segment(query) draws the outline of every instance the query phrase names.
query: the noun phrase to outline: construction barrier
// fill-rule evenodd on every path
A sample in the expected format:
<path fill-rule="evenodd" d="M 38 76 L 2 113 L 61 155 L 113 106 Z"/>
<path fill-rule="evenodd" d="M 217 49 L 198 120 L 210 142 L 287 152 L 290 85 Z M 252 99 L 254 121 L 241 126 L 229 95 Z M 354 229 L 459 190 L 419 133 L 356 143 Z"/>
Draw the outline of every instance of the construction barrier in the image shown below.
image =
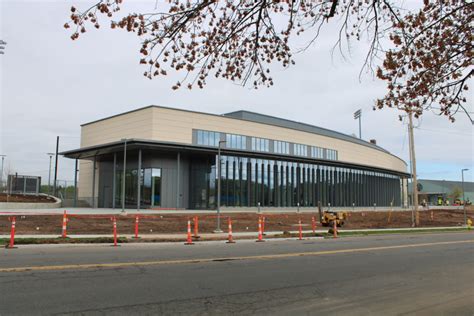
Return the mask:
<path fill-rule="evenodd" d="M 300 219 L 298 223 L 299 225 L 299 240 L 303 240 L 302 235 L 302 223 Z"/>
<path fill-rule="evenodd" d="M 113 225 L 113 235 L 114 245 L 112 246 L 116 247 L 118 246 L 117 241 L 117 225 L 116 218 L 115 215 L 112 219 Z"/>
<path fill-rule="evenodd" d="M 233 241 L 232 226 L 232 222 L 230 216 L 228 219 L 228 241 L 225 243 L 235 243 L 234 239 Z"/>
<path fill-rule="evenodd" d="M 265 216 L 262 216 L 262 235 L 265 235 Z"/>
<path fill-rule="evenodd" d="M 15 234 L 16 222 L 16 218 L 15 216 L 11 218 L 8 219 L 11 221 L 11 228 L 10 241 L 8 245 L 5 247 L 8 249 L 12 249 L 16 248 L 14 245 Z"/>
<path fill-rule="evenodd" d="M 258 240 L 257 238 L 256 242 L 264 242 L 263 238 L 262 225 L 262 220 L 259 216 L 258 223 Z"/>
<path fill-rule="evenodd" d="M 63 215 L 62 228 L 62 232 L 61 237 L 63 238 L 67 238 L 67 220 L 68 222 L 67 213 L 65 209 Z"/>
<path fill-rule="evenodd" d="M 198 223 L 199 225 L 198 221 L 198 219 L 199 221 L 198 216 L 195 216 L 194 219 L 194 238 L 200 238 L 198 231 Z"/>
<path fill-rule="evenodd" d="M 138 236 L 139 230 L 139 217 L 137 214 L 135 217 L 135 223 L 134 238 L 136 238 L 136 239 L 140 237 Z"/>
<path fill-rule="evenodd" d="M 185 245 L 194 245 L 193 240 L 192 242 L 191 227 L 191 222 L 189 219 L 187 222 L 187 242 L 186 240 Z"/>

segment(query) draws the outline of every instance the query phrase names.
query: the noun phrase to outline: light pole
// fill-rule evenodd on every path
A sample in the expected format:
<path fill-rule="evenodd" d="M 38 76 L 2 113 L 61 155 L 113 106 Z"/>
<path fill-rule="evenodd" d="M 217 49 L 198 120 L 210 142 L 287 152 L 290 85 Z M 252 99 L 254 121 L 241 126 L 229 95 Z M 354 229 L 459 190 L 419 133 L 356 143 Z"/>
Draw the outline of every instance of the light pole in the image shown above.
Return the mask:
<path fill-rule="evenodd" d="M 221 233 L 222 232 L 221 227 L 220 211 L 221 189 L 221 144 L 227 142 L 224 140 L 220 140 L 218 144 L 218 162 L 217 160 L 218 168 L 217 167 L 218 174 L 218 178 L 217 199 L 217 227 L 215 231 L 213 232 L 217 233 Z"/>
<path fill-rule="evenodd" d="M 58 135 L 56 141 L 55 163 L 54 177 L 53 190 L 53 195 L 56 196 L 57 192 L 57 183 L 58 165 L 58 160 L 59 142 L 60 139 Z"/>
<path fill-rule="evenodd" d="M 462 177 L 462 181 L 463 199 L 463 206 L 464 220 L 464 224 L 467 225 L 467 221 L 466 208 L 465 194 L 464 185 L 464 171 L 468 171 L 470 169 L 465 168 L 463 169 L 461 169 Z"/>
<path fill-rule="evenodd" d="M 0 188 L 3 188 L 3 181 L 4 165 L 4 160 L 6 156 L 7 155 L 0 155 L 0 156 L 2 159 L 1 169 L 0 176 Z"/>
<path fill-rule="evenodd" d="M 51 176 L 51 171 L 52 157 L 56 154 L 52 153 L 47 153 L 47 154 L 49 157 L 49 165 L 48 182 L 48 194 L 51 195 L 51 186 L 50 182 Z"/>
<path fill-rule="evenodd" d="M 127 143 L 127 139 L 122 139 L 123 142 L 124 140 L 124 147 L 123 166 L 122 185 L 122 210 L 122 214 L 125 214 L 125 191 L 126 165 L 126 159 Z"/>

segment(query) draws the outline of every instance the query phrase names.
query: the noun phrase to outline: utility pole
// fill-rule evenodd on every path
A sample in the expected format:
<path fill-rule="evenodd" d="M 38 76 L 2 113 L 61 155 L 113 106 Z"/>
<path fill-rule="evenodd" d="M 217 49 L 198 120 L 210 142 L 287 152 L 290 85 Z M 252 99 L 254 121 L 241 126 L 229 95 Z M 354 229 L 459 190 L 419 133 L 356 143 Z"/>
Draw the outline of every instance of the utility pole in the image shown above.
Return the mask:
<path fill-rule="evenodd" d="M 361 134 L 361 109 L 357 110 L 354 114 L 354 119 L 358 119 L 359 121 L 359 138 L 362 139 Z"/>
<path fill-rule="evenodd" d="M 3 181 L 4 165 L 4 160 L 6 156 L 7 155 L 0 155 L 0 156 L 2 160 L 1 166 L 0 179 L 0 188 L 3 188 Z"/>
<path fill-rule="evenodd" d="M 465 195 L 464 182 L 464 171 L 468 171 L 470 169 L 465 168 L 463 169 L 461 169 L 462 177 L 462 181 L 463 199 L 463 205 L 464 221 L 464 225 L 467 225 L 466 205 Z"/>
<path fill-rule="evenodd" d="M 419 226 L 418 198 L 418 186 L 416 170 L 416 161 L 414 141 L 413 124 L 412 113 L 411 109 L 408 113 L 409 121 L 408 129 L 409 133 L 409 147 L 411 164 L 412 180 L 412 200 L 413 204 L 412 219 L 412 227 Z"/>
<path fill-rule="evenodd" d="M 55 157 L 55 171 L 54 178 L 53 191 L 53 195 L 56 196 L 57 182 L 58 164 L 58 159 L 59 141 L 59 136 L 57 136 L 56 148 Z"/>

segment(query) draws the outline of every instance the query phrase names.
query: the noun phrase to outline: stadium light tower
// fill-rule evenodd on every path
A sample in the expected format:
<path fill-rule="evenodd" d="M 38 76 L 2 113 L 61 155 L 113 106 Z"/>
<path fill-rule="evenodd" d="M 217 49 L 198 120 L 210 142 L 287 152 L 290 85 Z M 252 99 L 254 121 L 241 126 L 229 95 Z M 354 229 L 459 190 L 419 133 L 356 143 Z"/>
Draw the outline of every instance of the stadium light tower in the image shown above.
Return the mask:
<path fill-rule="evenodd" d="M 357 110 L 354 114 L 354 119 L 358 119 L 359 121 L 359 137 L 361 140 L 361 109 Z"/>

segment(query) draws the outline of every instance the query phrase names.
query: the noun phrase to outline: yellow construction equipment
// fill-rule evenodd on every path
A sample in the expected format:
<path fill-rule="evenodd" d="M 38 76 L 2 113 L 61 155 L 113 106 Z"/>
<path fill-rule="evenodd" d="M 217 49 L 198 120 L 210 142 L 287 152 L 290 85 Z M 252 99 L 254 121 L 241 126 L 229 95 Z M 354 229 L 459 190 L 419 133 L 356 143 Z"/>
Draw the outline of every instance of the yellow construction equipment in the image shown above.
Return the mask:
<path fill-rule="evenodd" d="M 348 218 L 347 213 L 347 212 L 326 211 L 325 210 L 322 214 L 321 219 L 321 223 L 324 227 L 325 226 L 333 227 L 334 223 L 335 220 L 336 222 L 337 227 L 341 227 L 344 225 L 344 221 Z"/>

